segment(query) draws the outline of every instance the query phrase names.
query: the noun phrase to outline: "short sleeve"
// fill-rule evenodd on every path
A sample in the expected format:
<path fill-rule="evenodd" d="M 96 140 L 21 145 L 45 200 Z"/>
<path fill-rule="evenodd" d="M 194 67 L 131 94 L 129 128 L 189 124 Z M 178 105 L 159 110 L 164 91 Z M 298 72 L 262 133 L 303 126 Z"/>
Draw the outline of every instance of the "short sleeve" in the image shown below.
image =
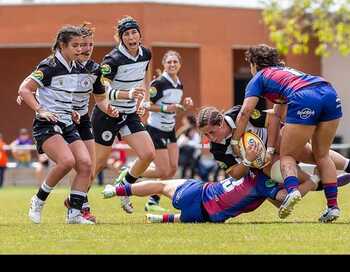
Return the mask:
<path fill-rule="evenodd" d="M 250 97 L 258 97 L 262 96 L 263 92 L 263 83 L 264 79 L 262 73 L 262 71 L 259 71 L 249 82 L 246 88 L 245 93 L 245 98 Z"/>
<path fill-rule="evenodd" d="M 163 97 L 163 93 L 160 80 L 159 82 L 157 79 L 153 81 L 152 80 L 151 85 L 149 90 L 150 100 L 152 103 L 156 103 L 159 99 Z"/>
<path fill-rule="evenodd" d="M 97 77 L 93 85 L 93 91 L 92 93 L 96 95 L 100 95 L 105 94 L 105 88 L 102 83 L 101 80 L 101 78 L 102 74 L 100 69 L 96 71 L 96 75 Z"/>
<path fill-rule="evenodd" d="M 49 65 L 43 64 L 45 65 L 39 65 L 36 69 L 36 70 L 31 73 L 29 77 L 40 85 L 41 87 L 48 86 L 51 84 L 52 74 L 52 67 L 49 66 Z"/>
<path fill-rule="evenodd" d="M 118 66 L 115 62 L 113 58 L 111 56 L 107 56 L 102 62 L 100 67 L 101 77 L 102 78 L 106 78 L 112 81 L 114 78 L 118 70 Z"/>

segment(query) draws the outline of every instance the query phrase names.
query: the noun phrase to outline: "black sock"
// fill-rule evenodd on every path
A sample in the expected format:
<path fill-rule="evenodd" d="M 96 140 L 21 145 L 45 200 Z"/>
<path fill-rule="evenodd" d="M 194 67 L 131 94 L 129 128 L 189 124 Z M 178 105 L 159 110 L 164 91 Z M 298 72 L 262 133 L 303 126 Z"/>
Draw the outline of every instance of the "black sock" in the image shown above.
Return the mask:
<path fill-rule="evenodd" d="M 46 200 L 50 193 L 45 191 L 41 188 L 39 188 L 39 190 L 37 194 L 38 199 L 43 200 L 41 201 L 46 201 Z"/>
<path fill-rule="evenodd" d="M 86 196 L 78 194 L 72 193 L 70 195 L 70 207 L 74 209 L 81 210 Z"/>
<path fill-rule="evenodd" d="M 128 171 L 125 177 L 125 179 L 128 183 L 132 184 L 135 183 L 138 178 L 133 176 L 128 172 L 130 171 Z"/>

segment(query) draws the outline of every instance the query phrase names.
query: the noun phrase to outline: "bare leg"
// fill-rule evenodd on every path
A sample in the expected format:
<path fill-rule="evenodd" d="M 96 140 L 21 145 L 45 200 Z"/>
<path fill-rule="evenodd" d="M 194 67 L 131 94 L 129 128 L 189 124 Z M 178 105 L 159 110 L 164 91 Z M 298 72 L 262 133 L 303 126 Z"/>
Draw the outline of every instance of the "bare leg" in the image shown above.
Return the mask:
<path fill-rule="evenodd" d="M 155 151 L 153 143 L 151 138 L 146 131 L 142 131 L 124 137 L 124 139 L 136 153 L 138 157 L 135 161 L 129 172 L 132 176 L 136 178 L 142 175 L 144 171 L 148 168 L 149 164 L 155 159 Z"/>

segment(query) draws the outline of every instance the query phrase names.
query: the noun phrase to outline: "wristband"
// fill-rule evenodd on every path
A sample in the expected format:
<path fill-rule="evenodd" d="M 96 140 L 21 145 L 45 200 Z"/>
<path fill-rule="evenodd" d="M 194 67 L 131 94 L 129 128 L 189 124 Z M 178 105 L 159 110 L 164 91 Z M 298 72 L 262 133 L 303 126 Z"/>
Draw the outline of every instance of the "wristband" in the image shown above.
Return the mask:
<path fill-rule="evenodd" d="M 275 154 L 275 148 L 273 147 L 267 147 L 267 148 L 266 152 L 271 155 Z"/>
<path fill-rule="evenodd" d="M 244 159 L 242 162 L 243 165 L 247 167 L 251 167 L 252 166 L 252 162 L 250 161 L 245 158 Z"/>
<path fill-rule="evenodd" d="M 233 145 L 239 145 L 239 140 L 237 140 L 231 139 L 230 144 Z"/>
<path fill-rule="evenodd" d="M 164 112 L 163 113 L 167 112 L 167 105 L 161 105 L 160 108 L 160 112 Z"/>

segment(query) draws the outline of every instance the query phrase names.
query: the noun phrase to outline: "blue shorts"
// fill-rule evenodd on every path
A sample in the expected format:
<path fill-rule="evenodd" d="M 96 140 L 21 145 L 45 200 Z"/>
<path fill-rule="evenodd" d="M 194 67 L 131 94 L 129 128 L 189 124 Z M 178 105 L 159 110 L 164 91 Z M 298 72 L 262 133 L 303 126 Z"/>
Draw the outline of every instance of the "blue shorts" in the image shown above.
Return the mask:
<path fill-rule="evenodd" d="M 181 210 L 180 220 L 184 223 L 196 223 L 207 222 L 208 220 L 203 211 L 202 202 L 202 197 L 203 187 L 204 183 L 197 180 L 190 179 L 185 181 L 182 185 L 178 186 L 174 194 L 172 201 L 174 208 Z"/>
<path fill-rule="evenodd" d="M 316 125 L 321 122 L 329 121 L 341 118 L 342 116 L 342 112 L 341 101 L 333 87 L 327 83 L 318 83 L 304 88 L 300 90 L 295 92 L 289 100 L 288 105 L 288 110 L 286 119 L 286 123 L 294 124 L 309 125 Z"/>

